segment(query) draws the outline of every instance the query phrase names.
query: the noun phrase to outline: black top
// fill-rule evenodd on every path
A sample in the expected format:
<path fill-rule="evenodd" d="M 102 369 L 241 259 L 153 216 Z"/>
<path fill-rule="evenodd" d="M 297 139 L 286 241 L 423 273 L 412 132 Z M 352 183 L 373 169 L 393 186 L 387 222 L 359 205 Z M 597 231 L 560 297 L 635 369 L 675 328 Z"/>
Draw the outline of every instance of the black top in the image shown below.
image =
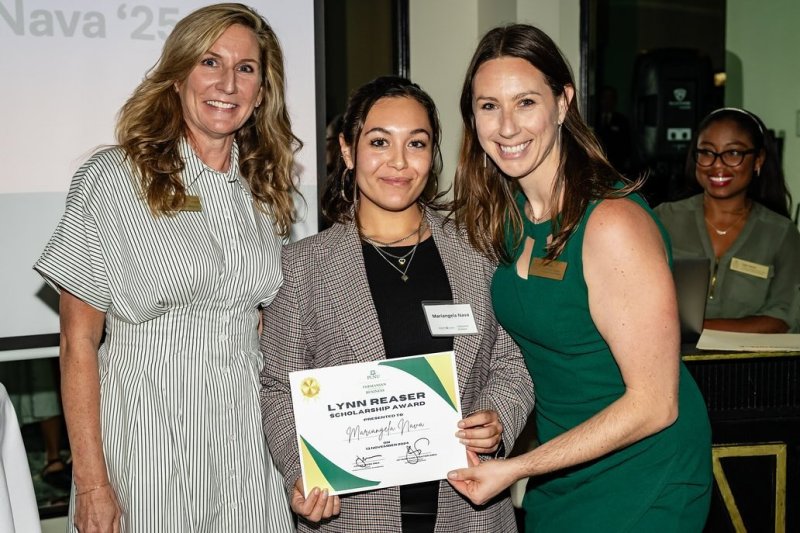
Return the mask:
<path fill-rule="evenodd" d="M 430 300 L 452 300 L 452 293 L 444 266 L 433 238 L 428 238 L 420 243 L 415 253 L 406 257 L 403 264 L 397 259 L 379 252 L 370 244 L 364 242 L 362 246 L 367 277 L 374 304 L 377 312 L 387 358 L 393 358 L 453 350 L 453 337 L 432 337 L 420 302 Z M 414 515 L 421 514 L 435 514 L 437 510 L 439 481 L 402 486 L 400 490 L 404 529 L 407 523 L 415 520 Z M 412 250 L 410 246 L 380 248 L 385 252 L 401 258 Z M 407 280 L 403 281 L 401 271 L 405 272 Z"/>

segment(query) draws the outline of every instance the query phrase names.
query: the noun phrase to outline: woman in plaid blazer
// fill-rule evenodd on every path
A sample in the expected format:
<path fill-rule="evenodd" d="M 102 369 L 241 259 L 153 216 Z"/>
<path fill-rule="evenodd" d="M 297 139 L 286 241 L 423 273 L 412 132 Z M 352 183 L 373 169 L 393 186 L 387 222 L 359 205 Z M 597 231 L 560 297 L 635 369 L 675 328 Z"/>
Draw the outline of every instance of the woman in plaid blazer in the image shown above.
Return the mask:
<path fill-rule="evenodd" d="M 283 257 L 284 285 L 265 313 L 261 348 L 266 360 L 261 375 L 264 431 L 277 466 L 282 471 L 293 510 L 299 515 L 299 531 L 353 532 L 364 531 L 504 532 L 517 530 L 507 492 L 482 506 L 474 506 L 444 481 L 383 489 L 338 497 L 314 490 L 304 499 L 288 378 L 291 371 L 449 350 L 455 351 L 464 420 L 454 430 L 468 449 L 480 454 L 501 455 L 510 450 L 533 405 L 533 386 L 516 345 L 497 323 L 492 310 L 489 284 L 495 265 L 474 251 L 462 234 L 432 210 L 441 206 L 436 176 L 440 166 L 438 118 L 434 104 L 425 92 L 404 78 L 381 77 L 356 90 L 349 103 L 340 140 L 342 155 L 331 175 L 323 200 L 324 213 L 335 223 L 330 229 L 284 248 Z M 470 304 L 479 333 L 467 336 L 431 337 L 422 312 L 421 300 L 447 300 Z"/>

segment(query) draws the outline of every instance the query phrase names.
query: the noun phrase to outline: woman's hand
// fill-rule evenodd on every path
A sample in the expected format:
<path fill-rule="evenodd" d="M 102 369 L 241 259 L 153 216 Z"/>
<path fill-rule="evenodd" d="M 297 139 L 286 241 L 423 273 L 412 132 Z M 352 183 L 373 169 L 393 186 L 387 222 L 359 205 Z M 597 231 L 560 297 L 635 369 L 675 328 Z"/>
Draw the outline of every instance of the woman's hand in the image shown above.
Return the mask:
<path fill-rule="evenodd" d="M 339 496 L 329 496 L 327 489 L 323 491 L 316 487 L 310 492 L 308 498 L 304 498 L 304 489 L 302 480 L 301 478 L 296 481 L 293 493 L 291 499 L 291 507 L 294 512 L 300 516 L 311 522 L 318 522 L 323 519 L 327 519 L 339 514 L 340 510 L 340 500 Z"/>
<path fill-rule="evenodd" d="M 483 410 L 476 412 L 462 420 L 458 424 L 459 430 L 456 434 L 462 444 L 466 445 L 468 451 L 484 454 L 493 453 L 498 449 L 501 439 L 503 428 L 497 412 L 493 410 Z"/>
<path fill-rule="evenodd" d="M 122 513 L 114 491 L 110 484 L 77 496 L 76 497 L 74 524 L 80 533 L 119 533 Z"/>
<path fill-rule="evenodd" d="M 481 462 L 475 452 L 467 451 L 470 467 L 449 472 L 448 480 L 455 489 L 477 505 L 482 505 L 517 481 L 517 470 L 515 460 L 492 460 Z"/>

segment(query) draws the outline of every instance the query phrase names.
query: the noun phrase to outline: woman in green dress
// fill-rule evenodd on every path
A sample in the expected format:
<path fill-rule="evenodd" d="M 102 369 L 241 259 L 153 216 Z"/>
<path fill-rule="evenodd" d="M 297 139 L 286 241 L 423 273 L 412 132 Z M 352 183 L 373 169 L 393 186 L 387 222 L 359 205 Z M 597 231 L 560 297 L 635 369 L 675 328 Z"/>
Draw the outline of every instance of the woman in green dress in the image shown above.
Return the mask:
<path fill-rule="evenodd" d="M 526 531 L 701 531 L 709 509 L 711 476 L 710 429 L 703 398 L 679 357 L 679 330 L 668 237 L 631 184 L 611 167 L 592 133 L 579 114 L 572 75 L 559 49 L 547 35 L 530 25 L 514 25 L 492 29 L 479 44 L 466 75 L 460 104 L 465 130 L 455 182 L 455 216 L 478 250 L 500 262 L 491 287 L 496 316 L 521 347 L 536 390 L 537 449 L 511 459 L 479 462 L 473 453 L 470 467 L 450 473 L 450 483 L 475 503 L 485 502 L 519 479 L 530 477 L 524 501 Z"/>

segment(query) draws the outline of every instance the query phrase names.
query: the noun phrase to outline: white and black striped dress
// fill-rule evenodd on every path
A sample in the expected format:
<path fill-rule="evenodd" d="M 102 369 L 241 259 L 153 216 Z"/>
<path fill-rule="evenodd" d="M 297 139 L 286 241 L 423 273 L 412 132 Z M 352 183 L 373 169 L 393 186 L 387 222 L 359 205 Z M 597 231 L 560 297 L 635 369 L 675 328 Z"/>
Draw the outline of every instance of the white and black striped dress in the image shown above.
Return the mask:
<path fill-rule="evenodd" d="M 226 175 L 206 167 L 184 140 L 179 149 L 186 167 L 182 175 L 188 194 L 200 196 L 202 211 L 182 211 L 170 216 L 152 216 L 120 148 L 109 148 L 94 155 L 74 176 L 63 218 L 35 267 L 47 281 L 106 313 L 106 338 L 99 351 L 102 438 L 109 474 L 123 510 L 123 532 L 273 532 L 294 531 L 280 474 L 274 469 L 261 428 L 258 376 L 263 362 L 258 346 L 259 307 L 271 302 L 281 282 L 280 251 L 282 243 L 269 216 L 254 208 L 247 184 L 238 173 L 238 146 L 232 146 L 231 169 Z"/>

